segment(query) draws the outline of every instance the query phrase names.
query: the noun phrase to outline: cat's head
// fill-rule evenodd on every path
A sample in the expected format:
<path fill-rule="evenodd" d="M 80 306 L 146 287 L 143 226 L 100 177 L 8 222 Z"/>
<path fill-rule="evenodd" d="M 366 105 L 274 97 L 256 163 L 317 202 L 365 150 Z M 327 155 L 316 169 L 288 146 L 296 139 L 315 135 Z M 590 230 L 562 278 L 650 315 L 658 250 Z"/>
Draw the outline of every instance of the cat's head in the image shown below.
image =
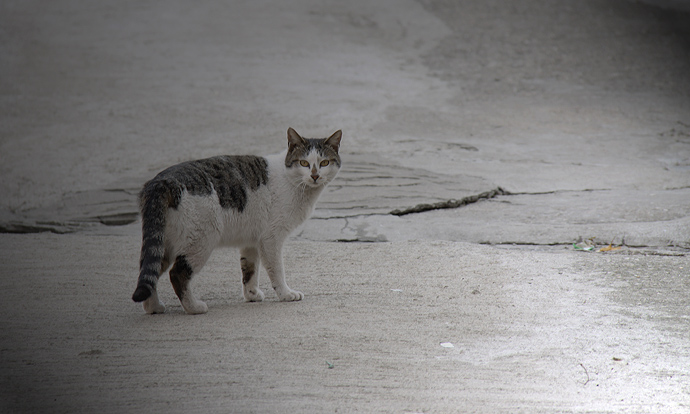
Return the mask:
<path fill-rule="evenodd" d="M 342 132 L 338 130 L 328 138 L 320 139 L 303 139 L 294 129 L 289 128 L 287 133 L 288 141 L 288 149 L 285 161 L 285 165 L 290 176 L 297 185 L 303 185 L 314 188 L 324 186 L 334 178 L 339 170 L 341 161 L 338 153 Z"/>

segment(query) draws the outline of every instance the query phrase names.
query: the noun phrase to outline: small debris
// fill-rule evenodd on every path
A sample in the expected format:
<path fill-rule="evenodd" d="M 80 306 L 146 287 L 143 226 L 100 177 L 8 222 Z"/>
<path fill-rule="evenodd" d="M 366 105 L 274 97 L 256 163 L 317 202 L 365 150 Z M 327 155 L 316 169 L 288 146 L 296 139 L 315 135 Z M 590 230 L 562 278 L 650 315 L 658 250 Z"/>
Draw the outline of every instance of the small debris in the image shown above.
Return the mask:
<path fill-rule="evenodd" d="M 403 290 L 401 289 L 390 289 L 391 291 L 396 292 L 403 292 Z"/>
<path fill-rule="evenodd" d="M 332 362 L 327 361 L 326 362 L 328 369 L 332 369 L 334 368 L 334 364 L 330 363 Z"/>
<path fill-rule="evenodd" d="M 586 381 L 583 384 L 583 386 L 586 386 L 590 381 L 590 377 L 587 368 L 581 363 L 578 364 L 583 368 L 587 378 L 586 377 Z"/>
<path fill-rule="evenodd" d="M 573 248 L 576 250 L 588 251 L 592 251 L 596 248 L 596 243 L 594 241 L 594 237 L 591 238 L 580 242 L 573 243 Z"/>
<path fill-rule="evenodd" d="M 606 246 L 597 249 L 597 244 L 594 240 L 595 238 L 593 237 L 586 240 L 582 241 L 581 240 L 573 244 L 574 251 L 575 250 L 587 251 L 606 252 L 620 250 L 623 246 L 613 246 L 613 240 Z"/>
<path fill-rule="evenodd" d="M 444 343 L 440 343 L 440 347 L 441 346 L 445 348 L 453 348 L 455 347 L 452 343 L 448 342 L 442 342 Z"/>
<path fill-rule="evenodd" d="M 619 246 L 613 247 L 611 243 L 607 246 L 599 249 L 598 252 L 605 252 L 619 250 L 621 249 L 621 246 Z"/>

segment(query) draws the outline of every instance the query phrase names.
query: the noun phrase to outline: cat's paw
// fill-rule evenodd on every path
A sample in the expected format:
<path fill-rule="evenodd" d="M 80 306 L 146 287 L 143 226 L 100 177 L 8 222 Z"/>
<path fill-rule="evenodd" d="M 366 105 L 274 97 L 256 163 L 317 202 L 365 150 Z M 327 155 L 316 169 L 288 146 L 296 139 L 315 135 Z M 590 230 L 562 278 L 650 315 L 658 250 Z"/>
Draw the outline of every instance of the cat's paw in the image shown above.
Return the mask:
<path fill-rule="evenodd" d="M 182 301 L 182 305 L 186 313 L 192 315 L 199 314 L 203 314 L 207 313 L 208 309 L 207 304 L 202 301 L 198 300 L 189 300 L 185 297 Z"/>
<path fill-rule="evenodd" d="M 160 314 L 164 313 L 166 309 L 164 304 L 159 300 L 158 296 L 155 293 L 152 295 L 142 303 L 144 311 L 148 314 Z"/>
<path fill-rule="evenodd" d="M 281 301 L 299 301 L 303 299 L 305 295 L 301 292 L 293 290 L 288 288 L 281 292 L 277 292 L 279 297 L 280 302 Z"/>
<path fill-rule="evenodd" d="M 244 297 L 245 301 L 250 302 L 260 302 L 264 300 L 265 296 L 262 290 L 261 290 L 257 288 L 253 289 L 245 289 L 244 292 Z"/>
<path fill-rule="evenodd" d="M 153 301 L 149 299 L 146 299 L 143 304 L 144 308 L 144 312 L 149 313 L 147 314 L 152 315 L 155 313 L 165 313 L 165 304 L 164 306 L 162 302 L 157 301 Z"/>

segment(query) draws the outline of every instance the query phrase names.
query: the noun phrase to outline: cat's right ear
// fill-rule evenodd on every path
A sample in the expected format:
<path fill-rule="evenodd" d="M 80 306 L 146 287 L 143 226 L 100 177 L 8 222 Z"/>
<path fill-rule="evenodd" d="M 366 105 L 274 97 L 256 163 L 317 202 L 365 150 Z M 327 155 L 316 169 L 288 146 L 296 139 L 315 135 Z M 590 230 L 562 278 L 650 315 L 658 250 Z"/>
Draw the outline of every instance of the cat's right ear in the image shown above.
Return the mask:
<path fill-rule="evenodd" d="M 289 151 L 290 150 L 297 146 L 302 146 L 306 144 L 304 140 L 294 129 L 290 127 L 287 132 L 288 144 Z"/>

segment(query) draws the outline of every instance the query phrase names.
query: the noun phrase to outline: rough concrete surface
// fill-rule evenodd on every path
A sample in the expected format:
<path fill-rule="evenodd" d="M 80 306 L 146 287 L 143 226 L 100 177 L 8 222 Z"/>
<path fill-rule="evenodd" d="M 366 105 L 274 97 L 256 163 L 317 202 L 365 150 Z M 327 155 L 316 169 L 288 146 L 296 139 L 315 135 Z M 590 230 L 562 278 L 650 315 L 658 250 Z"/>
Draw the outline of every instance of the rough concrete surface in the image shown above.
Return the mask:
<path fill-rule="evenodd" d="M 32 0 L 0 3 L 0 311 L 0 412 L 200 412 L 281 412 L 682 413 L 690 411 L 690 277 L 690 18 L 686 1 L 568 0 L 295 1 L 99 2 Z M 210 307 L 208 315 L 186 316 L 164 279 L 160 291 L 168 313 L 149 317 L 129 299 L 136 280 L 140 236 L 135 197 L 142 184 L 164 167 L 185 160 L 230 153 L 266 154 L 281 151 L 289 125 L 307 136 L 324 136 L 342 128 L 343 170 L 323 195 L 314 214 L 285 247 L 288 282 L 307 296 L 299 303 L 278 303 L 264 275 L 265 303 L 243 303 L 237 251 L 219 250 L 193 283 Z"/>

